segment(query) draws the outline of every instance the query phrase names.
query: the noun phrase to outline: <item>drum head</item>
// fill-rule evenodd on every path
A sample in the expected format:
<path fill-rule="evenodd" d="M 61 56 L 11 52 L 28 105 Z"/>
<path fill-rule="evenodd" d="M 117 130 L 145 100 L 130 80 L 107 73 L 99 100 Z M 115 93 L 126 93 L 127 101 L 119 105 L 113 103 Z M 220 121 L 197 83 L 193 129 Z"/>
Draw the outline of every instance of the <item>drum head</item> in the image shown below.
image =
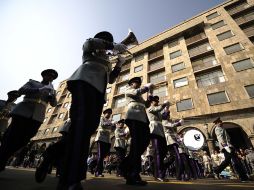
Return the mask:
<path fill-rule="evenodd" d="M 204 138 L 203 134 L 198 130 L 192 129 L 188 131 L 187 131 L 184 136 L 183 139 L 184 145 L 190 150 L 197 150 L 201 148 L 204 144 Z"/>

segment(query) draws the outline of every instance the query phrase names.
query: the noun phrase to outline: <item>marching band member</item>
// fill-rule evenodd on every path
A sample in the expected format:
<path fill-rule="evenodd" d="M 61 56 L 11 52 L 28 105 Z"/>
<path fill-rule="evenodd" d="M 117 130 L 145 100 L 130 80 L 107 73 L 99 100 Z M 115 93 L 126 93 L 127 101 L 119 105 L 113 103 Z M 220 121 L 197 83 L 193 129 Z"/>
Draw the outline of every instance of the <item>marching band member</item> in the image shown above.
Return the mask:
<path fill-rule="evenodd" d="M 151 83 L 147 84 L 143 87 L 141 87 L 141 77 L 134 77 L 128 81 L 129 87 L 125 93 L 126 100 L 128 104 L 128 108 L 125 119 L 125 122 L 129 129 L 130 133 L 131 140 L 130 147 L 130 151 L 127 157 L 123 161 L 120 166 L 121 169 L 126 180 L 126 184 L 131 185 L 140 185 L 142 186 L 147 184 L 147 182 L 142 180 L 140 176 L 141 166 L 141 155 L 146 149 L 149 143 L 149 136 L 150 132 L 149 127 L 149 122 L 146 114 L 145 105 L 145 101 L 142 96 L 142 94 L 147 93 L 153 86 Z"/>
<path fill-rule="evenodd" d="M 55 107 L 57 104 L 55 91 L 51 82 L 57 78 L 58 74 L 54 69 L 48 69 L 41 72 L 43 80 L 41 82 L 30 79 L 27 83 L 18 90 L 18 95 L 25 95 L 23 100 L 14 107 L 10 114 L 12 118 L 10 125 L 6 131 L 3 137 L 2 142 L 0 149 L 0 171 L 4 170 L 8 159 L 18 150 L 27 144 L 30 140 L 37 132 L 45 117 L 45 112 L 49 102 L 50 105 Z"/>
<path fill-rule="evenodd" d="M 124 126 L 126 120 L 122 119 L 117 122 L 115 131 L 114 132 L 115 136 L 114 149 L 116 150 L 117 160 L 117 171 L 116 175 L 119 177 L 121 177 L 122 176 L 120 168 L 119 169 L 120 164 L 123 160 L 126 154 L 126 150 L 127 146 L 126 138 L 127 134 L 126 134 Z"/>
<path fill-rule="evenodd" d="M 112 69 L 112 65 L 109 60 L 109 55 L 107 54 L 107 50 L 116 50 L 120 52 L 124 52 L 128 49 L 124 44 L 118 43 L 114 43 L 113 37 L 111 33 L 104 31 L 98 33 L 92 38 L 85 41 L 83 48 L 82 64 L 67 81 L 67 88 L 72 94 L 72 102 L 70 110 L 71 125 L 69 133 L 69 138 L 65 155 L 65 162 L 62 176 L 60 177 L 57 189 L 61 190 L 70 188 L 75 189 L 83 189 L 81 182 L 86 176 L 87 165 L 86 161 L 89 153 L 90 141 L 91 135 L 94 134 L 99 125 L 100 119 L 105 101 L 104 97 L 105 95 L 106 87 L 108 83 L 113 84 L 120 73 L 122 64 L 125 62 L 124 58 L 119 55 L 114 69 Z"/>
<path fill-rule="evenodd" d="M 175 159 L 176 171 L 176 177 L 179 181 L 180 180 L 182 179 L 183 167 L 183 163 L 180 155 L 179 148 L 179 144 L 177 136 L 177 127 L 182 125 L 183 121 L 184 120 L 180 120 L 176 122 L 173 122 L 170 118 L 170 114 L 169 107 L 166 107 L 166 109 L 163 115 L 163 119 L 162 123 L 164 128 L 164 131 L 166 139 L 168 149 L 173 156 L 174 154 Z"/>
<path fill-rule="evenodd" d="M 167 101 L 161 105 L 159 105 L 159 97 L 157 96 L 151 96 L 150 95 L 149 100 L 151 103 L 150 107 L 147 110 L 147 114 L 150 124 L 149 123 L 150 131 L 150 136 L 154 150 L 155 155 L 154 156 L 155 171 L 154 176 L 158 181 L 165 181 L 165 173 L 164 162 L 163 162 L 167 152 L 167 145 L 166 141 L 163 127 L 162 122 L 162 115 L 161 111 L 167 106 L 169 106 L 169 102 Z"/>
<path fill-rule="evenodd" d="M 224 153 L 225 159 L 219 166 L 214 168 L 214 172 L 216 176 L 220 176 L 218 175 L 231 163 L 231 159 L 234 167 L 239 176 L 240 180 L 243 182 L 249 179 L 245 172 L 243 166 L 240 161 L 235 152 L 235 150 L 233 146 L 230 142 L 230 138 L 225 129 L 223 128 L 222 121 L 220 118 L 218 118 L 213 122 L 216 126 L 215 128 L 215 132 L 219 145 L 219 146 L 222 152 Z"/>
<path fill-rule="evenodd" d="M 112 114 L 112 110 L 113 109 L 109 108 L 103 111 L 103 115 L 101 119 L 95 139 L 95 142 L 97 142 L 97 163 L 95 171 L 95 177 L 104 177 L 103 172 L 103 162 L 106 156 L 109 155 L 110 151 L 111 143 L 110 135 L 113 130 L 114 132 L 114 128 L 113 128 L 115 125 L 110 118 Z"/>
<path fill-rule="evenodd" d="M 12 110 L 14 106 L 14 103 L 16 100 L 20 95 L 18 91 L 16 90 L 14 90 L 7 93 L 8 97 L 9 98 L 5 101 L 1 102 L 2 103 L 0 113 L 0 143 L 2 138 L 2 137 L 8 126 L 10 118 L 10 113 Z"/>
<path fill-rule="evenodd" d="M 69 131 L 69 130 L 71 123 L 70 118 L 68 118 L 60 129 L 58 133 L 62 134 L 61 138 L 56 142 L 48 146 L 44 152 L 42 154 L 42 161 L 36 169 L 35 175 L 35 179 L 37 183 L 40 183 L 44 181 L 47 175 L 49 170 L 52 165 L 56 164 L 57 169 L 57 173 L 61 174 L 62 173 L 61 169 L 63 162 L 63 158 L 66 146 L 67 146 L 67 138 Z"/>

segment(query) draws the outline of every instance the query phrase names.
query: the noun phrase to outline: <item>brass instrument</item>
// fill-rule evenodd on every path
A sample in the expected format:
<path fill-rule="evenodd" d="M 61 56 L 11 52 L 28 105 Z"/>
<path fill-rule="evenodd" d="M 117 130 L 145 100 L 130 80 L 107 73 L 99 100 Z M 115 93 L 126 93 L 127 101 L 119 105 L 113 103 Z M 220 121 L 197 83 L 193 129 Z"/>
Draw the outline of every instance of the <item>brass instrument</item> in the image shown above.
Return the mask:
<path fill-rule="evenodd" d="M 119 43 L 121 43 L 127 46 L 136 45 L 138 45 L 138 41 L 134 33 L 129 29 L 129 30 L 128 34 L 126 38 Z M 114 52 L 110 55 L 113 56 L 117 56 L 119 54 L 123 54 L 121 53 L 116 51 L 112 51 Z M 125 53 L 127 53 L 132 56 L 134 55 L 128 50 L 127 49 Z"/>

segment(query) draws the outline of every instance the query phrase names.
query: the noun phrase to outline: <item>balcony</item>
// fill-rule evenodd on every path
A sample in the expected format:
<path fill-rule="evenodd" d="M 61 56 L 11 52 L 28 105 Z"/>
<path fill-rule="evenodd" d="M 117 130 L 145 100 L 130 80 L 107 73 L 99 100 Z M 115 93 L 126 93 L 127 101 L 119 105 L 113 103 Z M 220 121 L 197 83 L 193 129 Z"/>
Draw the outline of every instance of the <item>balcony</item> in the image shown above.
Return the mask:
<path fill-rule="evenodd" d="M 206 69 L 220 65 L 217 61 L 218 60 L 210 60 L 206 62 L 204 62 L 200 61 L 202 62 L 195 64 L 195 63 L 193 64 L 192 62 L 193 71 L 195 72 Z"/>
<path fill-rule="evenodd" d="M 189 46 L 194 44 L 195 43 L 200 42 L 206 39 L 207 39 L 207 37 L 203 31 L 202 33 L 200 33 L 189 38 L 185 39 L 186 45 Z"/>
<path fill-rule="evenodd" d="M 153 71 L 164 67 L 164 62 L 165 61 L 162 60 L 158 61 L 154 63 L 150 63 L 149 66 L 149 71 Z"/>
<path fill-rule="evenodd" d="M 129 80 L 129 73 L 123 75 L 121 75 L 117 78 L 116 83 L 121 83 L 126 81 Z"/>
<path fill-rule="evenodd" d="M 244 11 L 250 7 L 250 6 L 246 1 L 240 4 L 236 5 L 233 7 L 226 9 L 231 16 L 236 15 L 234 14 L 238 14 L 243 11 Z"/>
<path fill-rule="evenodd" d="M 248 28 L 243 29 L 244 33 L 248 36 L 246 37 L 250 37 L 249 38 L 254 36 L 254 25 L 251 25 L 253 26 L 249 26 Z"/>
<path fill-rule="evenodd" d="M 166 75 L 162 75 L 162 76 L 155 77 L 151 76 L 149 79 L 149 82 L 154 84 L 166 81 Z"/>
<path fill-rule="evenodd" d="M 197 77 L 196 81 L 199 88 L 200 87 L 204 87 L 212 85 L 221 83 L 226 81 L 224 75 L 219 75 L 221 76 L 209 77 L 205 78 Z"/>
<path fill-rule="evenodd" d="M 188 51 L 190 58 L 198 57 L 198 56 L 209 53 L 209 52 L 213 51 L 213 49 L 210 45 L 209 43 L 205 43 L 205 44 L 200 45 L 196 47 L 189 49 Z"/>
<path fill-rule="evenodd" d="M 149 60 L 153 60 L 159 58 L 163 56 L 163 49 L 160 49 L 160 50 L 150 53 L 149 54 Z"/>
<path fill-rule="evenodd" d="M 121 69 L 121 73 L 122 72 L 127 70 L 130 69 L 131 65 L 131 63 L 127 63 L 127 64 L 122 65 Z"/>
<path fill-rule="evenodd" d="M 252 10 L 252 11 L 248 13 L 237 18 L 235 18 L 235 22 L 240 26 L 241 25 L 249 22 L 254 21 L 254 10 Z"/>

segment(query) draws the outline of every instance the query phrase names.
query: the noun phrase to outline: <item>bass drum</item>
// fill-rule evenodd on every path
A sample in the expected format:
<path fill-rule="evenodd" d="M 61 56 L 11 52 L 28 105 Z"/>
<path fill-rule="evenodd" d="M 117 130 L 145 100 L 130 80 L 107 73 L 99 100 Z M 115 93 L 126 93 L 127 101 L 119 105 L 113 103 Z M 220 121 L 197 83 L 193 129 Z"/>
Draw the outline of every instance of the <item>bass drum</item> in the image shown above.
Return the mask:
<path fill-rule="evenodd" d="M 195 129 L 192 129 L 188 131 L 184 134 L 183 140 L 184 144 L 188 149 L 193 151 L 201 149 L 203 147 L 205 140 L 203 135 L 200 131 Z"/>

